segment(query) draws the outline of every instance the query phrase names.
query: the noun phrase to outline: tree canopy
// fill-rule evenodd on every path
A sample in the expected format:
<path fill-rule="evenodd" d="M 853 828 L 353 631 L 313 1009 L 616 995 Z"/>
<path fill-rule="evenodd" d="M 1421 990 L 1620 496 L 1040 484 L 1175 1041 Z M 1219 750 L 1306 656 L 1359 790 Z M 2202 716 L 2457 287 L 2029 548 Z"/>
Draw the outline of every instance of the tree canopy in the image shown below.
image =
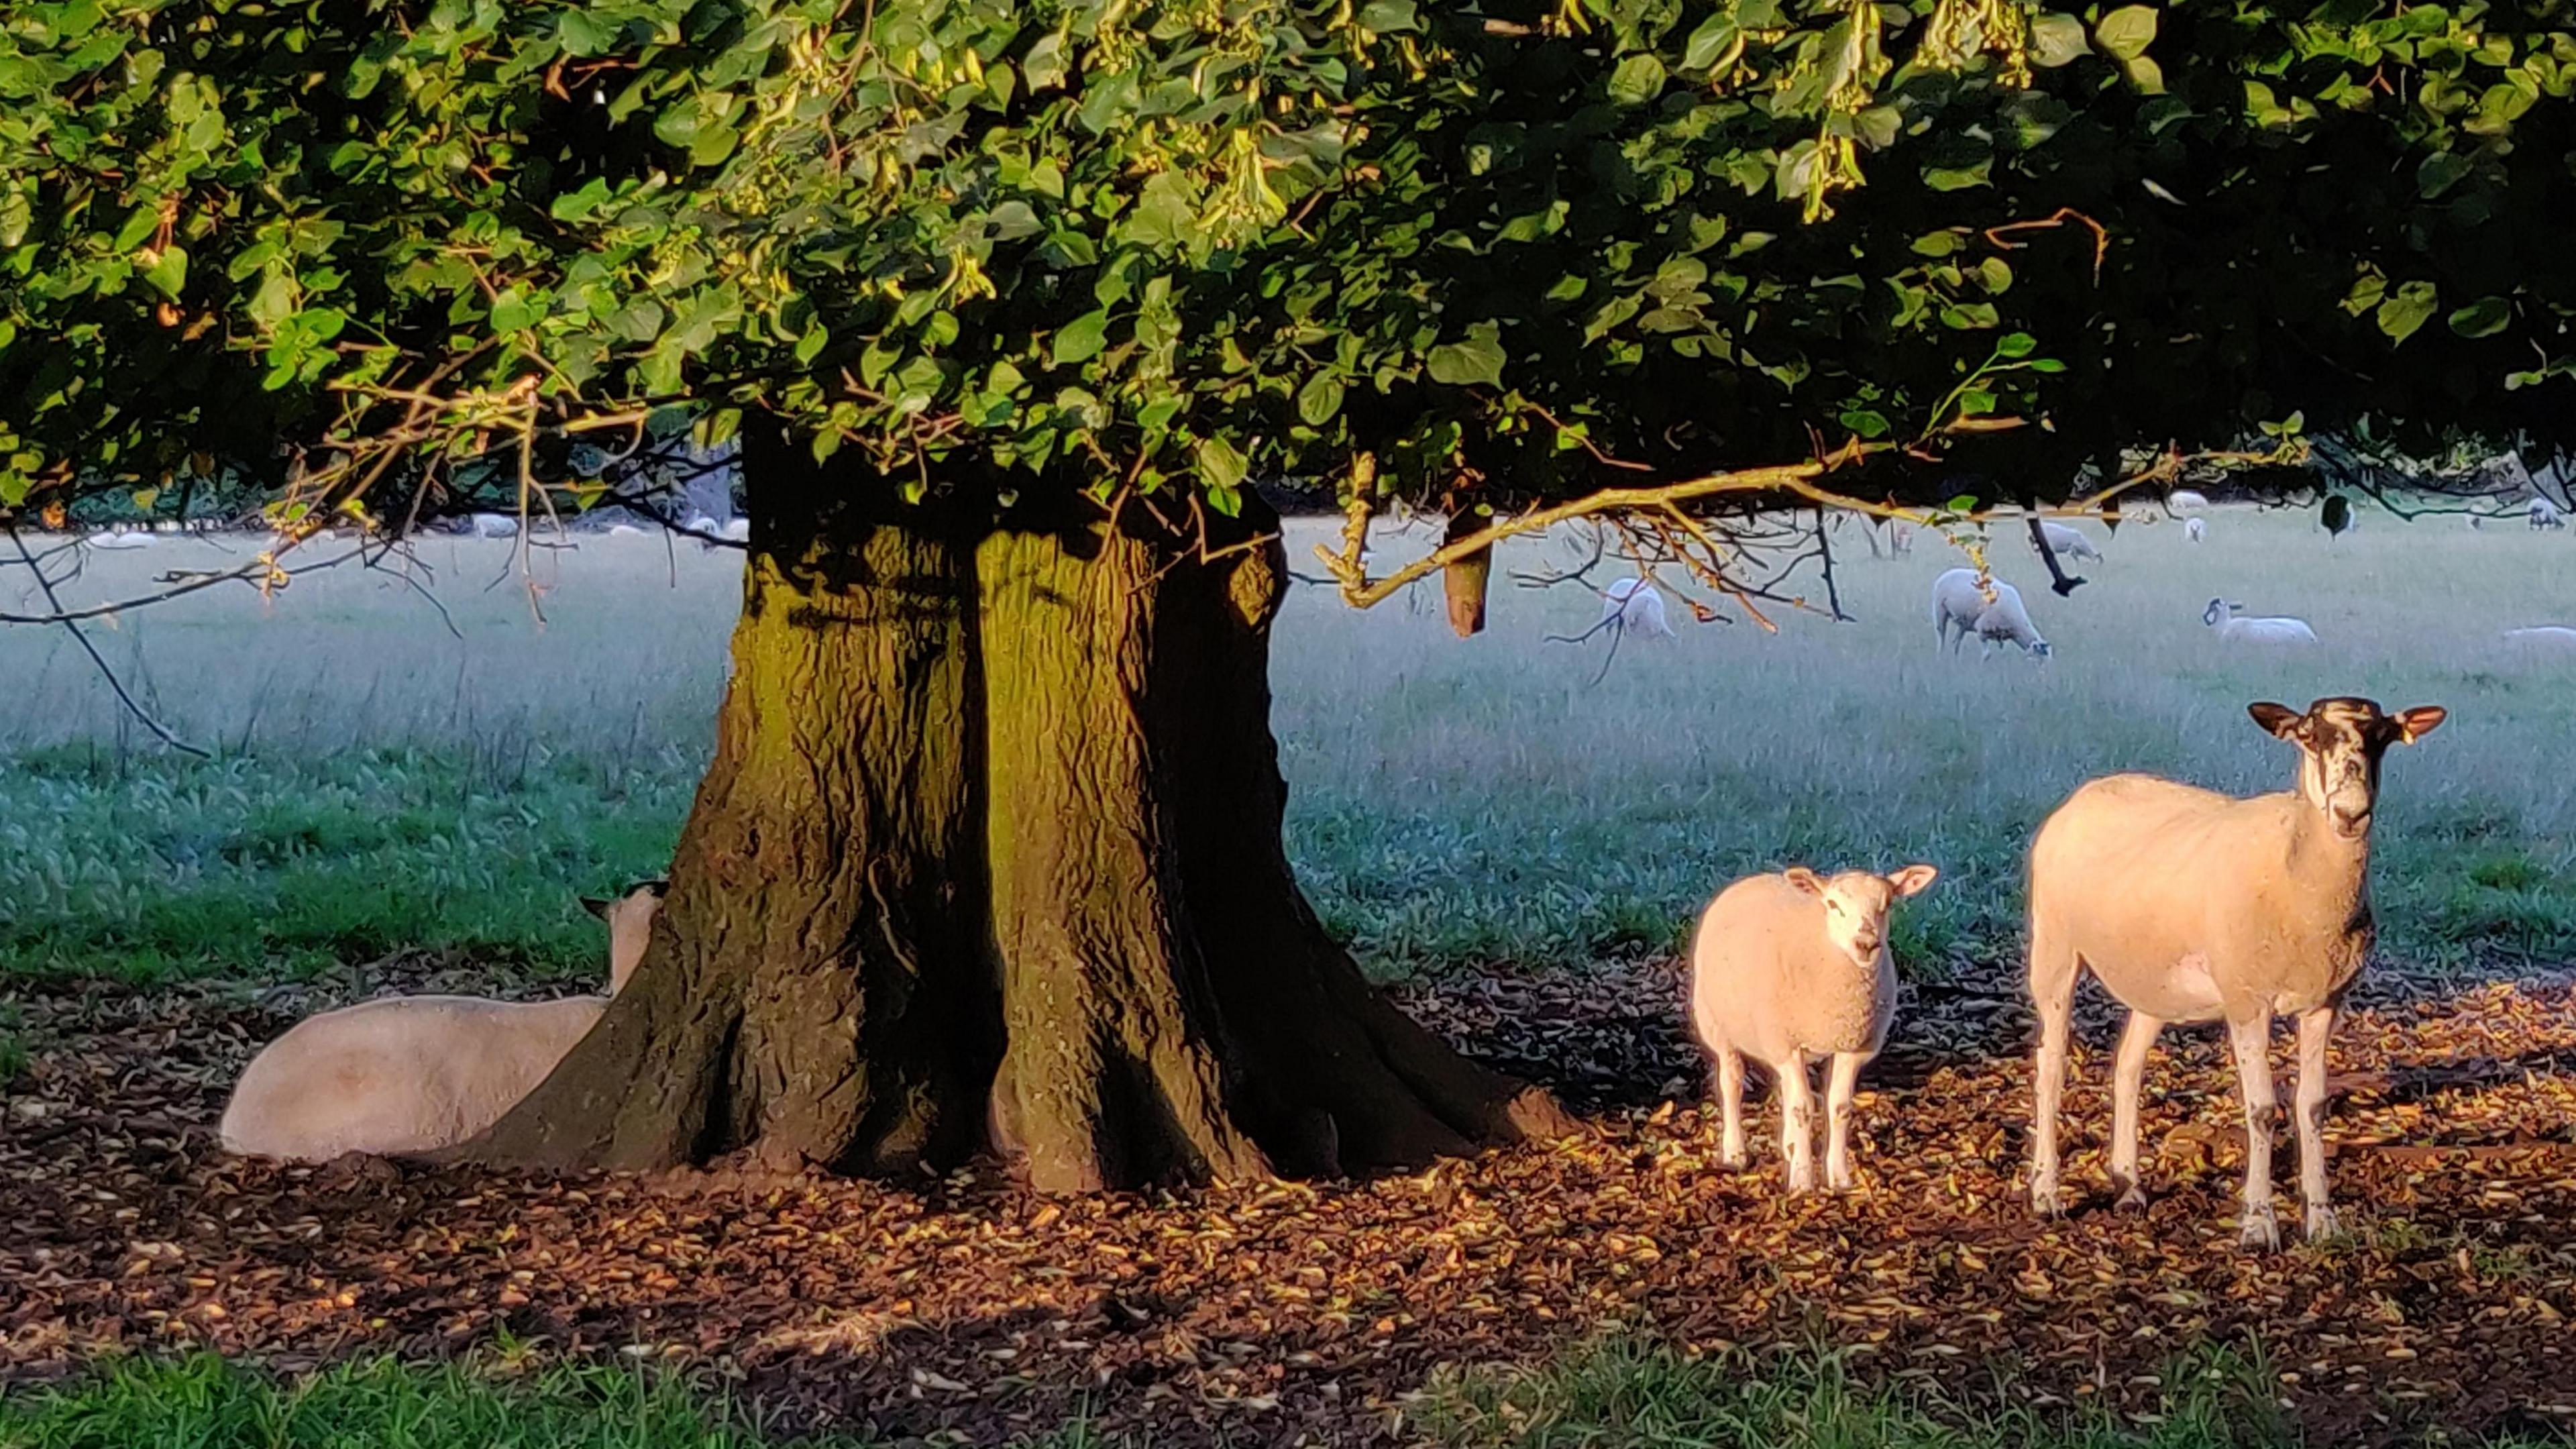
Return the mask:
<path fill-rule="evenodd" d="M 0 42 L 0 502 L 29 505 L 226 466 L 392 517 L 419 484 L 552 487 L 579 503 L 643 418 L 687 414 L 720 434 L 753 408 L 911 490 L 1187 490 L 1224 510 L 1256 473 L 1344 474 L 1367 453 L 1389 492 L 1513 501 L 1813 455 L 1847 439 L 1905 441 L 1963 417 L 2043 422 L 1995 438 L 2020 487 L 2062 496 L 2070 464 L 2137 441 L 2229 441 L 2278 417 L 2533 430 L 2566 382 L 2568 107 L 2576 66 L 2567 5 L 2185 4 L 2053 12 L 2001 0 L 1577 0 L 1428 7 L 1406 0 L 1041 3 L 683 0 L 532 6 L 493 0 L 73 0 L 13 6 Z"/>

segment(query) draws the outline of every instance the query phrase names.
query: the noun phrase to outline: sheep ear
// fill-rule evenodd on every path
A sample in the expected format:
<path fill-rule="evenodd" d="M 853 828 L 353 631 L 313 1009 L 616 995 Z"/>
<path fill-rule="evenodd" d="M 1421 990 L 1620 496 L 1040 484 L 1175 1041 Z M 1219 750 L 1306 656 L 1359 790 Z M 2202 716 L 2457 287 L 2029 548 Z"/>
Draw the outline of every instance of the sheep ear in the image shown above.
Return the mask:
<path fill-rule="evenodd" d="M 2248 705 L 2248 712 L 2254 722 L 2271 734 L 2286 740 L 2294 740 L 2305 718 L 2303 714 L 2279 703 L 2269 702 L 2258 702 Z"/>
<path fill-rule="evenodd" d="M 579 898 L 582 908 L 595 917 L 605 919 L 611 902 L 603 899 L 584 896 Z"/>
<path fill-rule="evenodd" d="M 1787 869 L 1784 874 L 1789 883 L 1801 891 L 1811 895 L 1822 896 L 1824 884 L 1814 871 L 1802 866 L 1794 866 Z"/>
<path fill-rule="evenodd" d="M 2393 720 L 2400 743 L 2412 744 L 2439 726 L 2447 718 L 2447 710 L 2440 706 L 2420 706 L 2401 711 Z"/>
<path fill-rule="evenodd" d="M 1918 895 L 1934 883 L 1939 873 L 1936 867 L 1925 862 L 1905 866 L 1886 877 L 1900 898 Z"/>

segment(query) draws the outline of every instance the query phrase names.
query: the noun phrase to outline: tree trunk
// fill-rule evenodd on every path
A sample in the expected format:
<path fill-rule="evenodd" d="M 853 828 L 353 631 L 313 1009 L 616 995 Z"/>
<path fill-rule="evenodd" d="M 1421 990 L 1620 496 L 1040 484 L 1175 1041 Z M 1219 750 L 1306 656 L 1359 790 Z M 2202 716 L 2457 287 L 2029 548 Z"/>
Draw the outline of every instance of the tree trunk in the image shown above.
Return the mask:
<path fill-rule="evenodd" d="M 1042 1191 L 1082 1191 L 1168 1181 L 1372 1171 L 1569 1128 L 1549 1098 L 1461 1058 L 1385 1001 L 1325 933 L 1295 886 L 1280 840 L 1286 793 L 1268 727 L 1267 636 L 1286 579 L 1275 519 L 1247 497 L 1247 516 L 1179 537 L 1142 506 L 1110 515 L 1082 501 L 973 520 L 891 501 L 887 481 L 813 463 L 801 449 L 751 431 L 744 451 L 756 525 L 716 755 L 681 838 L 646 959 L 599 1026 L 534 1094 L 460 1156 L 488 1162 L 640 1169 L 715 1162 L 875 1173 L 996 1149 Z"/>

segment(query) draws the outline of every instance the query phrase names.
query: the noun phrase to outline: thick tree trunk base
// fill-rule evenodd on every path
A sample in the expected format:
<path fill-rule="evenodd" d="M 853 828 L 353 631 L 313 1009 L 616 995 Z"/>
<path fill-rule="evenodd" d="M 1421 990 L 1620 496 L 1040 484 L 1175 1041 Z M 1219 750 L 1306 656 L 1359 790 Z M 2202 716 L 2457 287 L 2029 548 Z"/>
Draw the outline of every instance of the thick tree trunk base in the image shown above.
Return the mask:
<path fill-rule="evenodd" d="M 1143 509 L 1113 518 L 1083 504 L 964 527 L 931 509 L 857 502 L 891 492 L 879 479 L 833 479 L 788 445 L 753 437 L 744 450 L 757 524 L 717 751 L 673 860 L 671 887 L 643 964 L 600 1025 L 532 1096 L 458 1157 L 499 1164 L 644 1170 L 721 1163 L 759 1172 L 899 1172 L 995 1149 L 1041 1191 L 1084 1191 L 1178 1181 L 1370 1172 L 1572 1129 L 1547 1095 L 1468 1062 L 1385 1001 L 1323 930 L 1297 889 L 1280 843 L 1285 792 L 1268 726 L 1267 637 L 1286 577 L 1274 519 L 1216 520 L 1207 537 L 1173 538 Z"/>

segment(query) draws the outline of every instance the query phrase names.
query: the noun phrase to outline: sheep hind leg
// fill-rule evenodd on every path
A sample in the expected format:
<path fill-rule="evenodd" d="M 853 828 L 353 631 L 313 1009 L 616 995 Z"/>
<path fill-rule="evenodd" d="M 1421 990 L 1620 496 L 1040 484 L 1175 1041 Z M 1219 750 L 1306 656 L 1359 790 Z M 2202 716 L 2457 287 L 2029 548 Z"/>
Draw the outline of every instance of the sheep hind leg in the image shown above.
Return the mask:
<path fill-rule="evenodd" d="M 2058 1133 L 2061 1100 L 2068 1061 L 2072 1002 L 2078 971 L 2076 954 L 2057 945 L 2034 917 L 2030 967 L 2030 989 L 2042 1030 L 2034 1068 L 2034 1105 L 2031 1195 L 2034 1212 L 2042 1216 L 2056 1216 L 2062 1209 L 2059 1192 L 2060 1164 Z"/>
<path fill-rule="evenodd" d="M 2164 1022 L 2143 1012 L 2131 1011 L 2115 1057 L 2113 1135 L 2110 1152 L 2110 1172 L 2121 1208 L 2144 1208 L 2147 1203 L 2138 1166 L 2141 1092 L 2144 1067 Z"/>
<path fill-rule="evenodd" d="M 1815 1101 L 1808 1063 L 1803 1053 L 1793 1053 L 1776 1068 L 1782 1111 L 1783 1148 L 1787 1174 L 1787 1190 L 1794 1195 L 1812 1191 L 1815 1185 L 1814 1136 Z"/>
<path fill-rule="evenodd" d="M 2306 1236 L 2312 1242 L 2334 1238 L 2341 1229 L 2330 1200 L 2322 1130 L 2327 1094 L 2327 1044 L 2337 1016 L 2334 1006 L 2322 1006 L 2298 1015 L 2299 1071 L 2294 1099 L 2300 1154 L 2300 1177 Z"/>
<path fill-rule="evenodd" d="M 1855 1185 L 1850 1163 L 1849 1140 L 1857 1075 L 1868 1058 L 1865 1053 L 1841 1052 L 1832 1057 L 1827 1095 L 1828 1143 L 1825 1166 L 1826 1187 L 1835 1192 L 1850 1191 Z"/>
<path fill-rule="evenodd" d="M 1743 1122 L 1744 1059 L 1741 1051 L 1729 1046 L 1720 1048 L 1717 1054 L 1717 1088 L 1722 1118 L 1721 1163 L 1730 1168 L 1742 1168 L 1746 1161 L 1746 1143 Z"/>
<path fill-rule="evenodd" d="M 2247 1134 L 2246 1172 L 2240 1235 L 2241 1246 L 2271 1251 L 2280 1246 L 2271 1179 L 2272 1123 L 2277 1103 L 2268 1054 L 2270 1018 L 2267 1012 L 2227 1024 L 2238 1068 Z"/>

